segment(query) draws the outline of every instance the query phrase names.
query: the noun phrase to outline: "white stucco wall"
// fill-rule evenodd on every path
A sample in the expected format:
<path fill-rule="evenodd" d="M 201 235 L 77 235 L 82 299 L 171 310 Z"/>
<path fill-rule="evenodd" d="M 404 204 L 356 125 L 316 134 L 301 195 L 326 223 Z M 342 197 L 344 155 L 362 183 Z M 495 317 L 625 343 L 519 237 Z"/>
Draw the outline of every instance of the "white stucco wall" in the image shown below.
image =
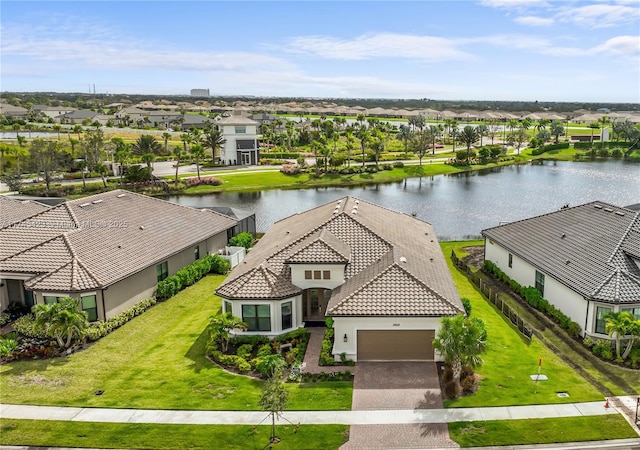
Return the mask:
<path fill-rule="evenodd" d="M 302 289 L 315 288 L 321 288 L 332 289 L 343 284 L 345 280 L 344 277 L 344 270 L 345 266 L 341 264 L 291 264 L 291 280 L 294 285 Z M 311 270 L 330 271 L 330 279 L 305 279 L 305 270 Z"/>
<path fill-rule="evenodd" d="M 222 135 L 225 140 L 225 144 L 221 150 L 220 159 L 226 164 L 234 164 L 232 163 L 240 164 L 241 162 L 237 160 L 237 151 L 236 140 L 258 140 L 257 125 L 244 125 L 240 124 L 236 125 L 229 124 L 223 124 L 221 127 Z M 245 133 L 236 133 L 236 126 L 245 127 Z"/>
<path fill-rule="evenodd" d="M 587 308 L 588 302 L 579 294 L 569 288 L 562 283 L 540 270 L 539 271 L 545 275 L 544 292 L 543 298 L 544 298 L 559 309 L 568 316 L 582 328 L 584 332 L 590 333 L 595 325 L 595 320 L 589 320 L 587 316 Z M 508 259 L 509 251 L 500 246 L 498 243 L 491 243 L 489 239 L 485 239 L 485 259 L 493 262 L 508 276 L 524 287 L 531 286 L 535 286 L 535 276 L 536 268 L 520 258 L 516 255 L 512 255 L 512 267 L 508 267 Z"/>
<path fill-rule="evenodd" d="M 357 330 L 435 330 L 436 335 L 440 327 L 440 318 L 434 317 L 419 318 L 407 317 L 386 317 L 382 318 L 366 317 L 334 317 L 334 326 L 335 334 L 333 354 L 337 361 L 340 359 L 340 354 L 344 352 L 347 358 L 357 361 Z M 438 361 L 442 360 L 441 356 L 435 351 L 435 359 Z M 347 335 L 348 341 L 344 343 L 344 335 Z"/>
<path fill-rule="evenodd" d="M 271 332 L 259 331 L 248 331 L 244 332 L 238 331 L 232 333 L 238 335 L 261 335 L 273 337 L 292 331 L 303 326 L 302 317 L 302 295 L 296 296 L 281 300 L 229 300 L 223 299 L 223 301 L 230 302 L 232 306 L 232 315 L 242 319 L 242 305 L 264 305 L 266 304 L 270 306 Z M 281 304 L 292 301 L 292 328 L 282 329 L 282 325 Z"/>

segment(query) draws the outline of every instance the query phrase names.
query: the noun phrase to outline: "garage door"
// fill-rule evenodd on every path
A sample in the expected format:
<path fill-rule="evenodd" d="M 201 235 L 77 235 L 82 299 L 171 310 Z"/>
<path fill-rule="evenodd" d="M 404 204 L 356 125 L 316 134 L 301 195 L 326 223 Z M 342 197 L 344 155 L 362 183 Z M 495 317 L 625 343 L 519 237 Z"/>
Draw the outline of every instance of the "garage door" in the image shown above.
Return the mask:
<path fill-rule="evenodd" d="M 407 360 L 434 360 L 434 352 L 432 342 L 435 335 L 435 330 L 358 330 L 357 337 L 357 357 L 358 361 L 384 361 Z"/>

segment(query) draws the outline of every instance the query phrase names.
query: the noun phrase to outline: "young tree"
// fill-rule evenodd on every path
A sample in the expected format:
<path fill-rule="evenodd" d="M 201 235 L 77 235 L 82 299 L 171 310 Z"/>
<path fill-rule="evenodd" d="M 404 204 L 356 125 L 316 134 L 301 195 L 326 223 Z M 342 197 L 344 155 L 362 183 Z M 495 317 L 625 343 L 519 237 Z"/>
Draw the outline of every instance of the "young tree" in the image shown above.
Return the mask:
<path fill-rule="evenodd" d="M 486 331 L 483 321 L 474 317 L 468 318 L 460 314 L 454 317 L 443 317 L 441 320 L 441 327 L 433 342 L 434 347 L 442 356 L 445 362 L 451 369 L 453 373 L 453 380 L 457 383 L 459 383 L 463 365 L 467 365 L 473 368 L 481 366 L 483 361 L 481 356 L 486 347 Z"/>
<path fill-rule="evenodd" d="M 150 135 L 141 135 L 137 140 L 132 146 L 131 148 L 134 154 L 138 155 L 142 155 L 150 153 L 155 155 L 159 154 L 162 147 L 159 141 L 156 140 L 154 136 Z"/>
<path fill-rule="evenodd" d="M 174 183 L 176 186 L 178 185 L 179 177 L 178 178 L 180 164 L 181 160 L 184 155 L 184 153 L 181 147 L 180 146 L 176 146 L 173 150 L 172 154 L 174 157 L 176 162 L 175 163 L 175 179 Z"/>
<path fill-rule="evenodd" d="M 205 151 L 203 146 L 199 144 L 195 144 L 191 146 L 190 150 L 191 156 L 195 159 L 197 171 L 197 176 L 199 180 L 200 178 L 200 161 L 205 155 Z"/>
<path fill-rule="evenodd" d="M 163 132 L 162 136 L 164 143 L 164 154 L 168 154 L 168 142 L 171 137 L 171 134 L 168 132 Z"/>
<path fill-rule="evenodd" d="M 30 155 L 37 172 L 42 172 L 47 192 L 50 188 L 50 184 L 54 171 L 59 168 L 60 152 L 58 142 L 39 139 L 34 139 L 31 144 Z"/>
<path fill-rule="evenodd" d="M 264 383 L 261 396 L 259 400 L 259 405 L 263 410 L 268 411 L 272 419 L 271 430 L 270 443 L 274 443 L 279 442 L 280 439 L 276 436 L 275 429 L 275 422 L 277 417 L 279 417 L 286 408 L 288 401 L 288 392 L 283 383 L 278 377 L 271 377 Z"/>
<path fill-rule="evenodd" d="M 154 153 L 146 153 L 141 156 L 141 161 L 146 164 L 149 175 L 149 180 L 153 179 L 152 173 L 153 171 L 152 164 L 155 160 L 156 157 Z"/>
<path fill-rule="evenodd" d="M 110 170 L 108 166 L 105 164 L 99 163 L 101 164 L 99 164 L 95 166 L 95 170 L 100 176 L 103 183 L 103 185 L 106 189 L 107 185 L 106 176 L 108 175 Z"/>
<path fill-rule="evenodd" d="M 50 337 L 55 338 L 60 348 L 68 348 L 73 344 L 74 340 L 80 340 L 84 337 L 88 324 L 88 317 L 86 312 L 79 310 L 79 300 L 74 300 L 70 298 L 61 298 L 58 303 L 48 304 L 39 304 L 34 307 L 35 317 L 34 327 L 44 331 Z"/>
<path fill-rule="evenodd" d="M 422 161 L 423 157 L 427 154 L 429 147 L 429 132 L 422 130 L 414 132 L 410 141 L 409 146 L 410 150 L 419 157 L 419 165 L 422 166 Z"/>
<path fill-rule="evenodd" d="M 243 331 L 247 329 L 247 324 L 243 322 L 240 318 L 234 316 L 229 312 L 221 314 L 210 317 L 210 321 L 208 326 L 211 342 L 220 342 L 223 352 L 227 352 L 230 336 L 230 331 L 237 329 Z"/>

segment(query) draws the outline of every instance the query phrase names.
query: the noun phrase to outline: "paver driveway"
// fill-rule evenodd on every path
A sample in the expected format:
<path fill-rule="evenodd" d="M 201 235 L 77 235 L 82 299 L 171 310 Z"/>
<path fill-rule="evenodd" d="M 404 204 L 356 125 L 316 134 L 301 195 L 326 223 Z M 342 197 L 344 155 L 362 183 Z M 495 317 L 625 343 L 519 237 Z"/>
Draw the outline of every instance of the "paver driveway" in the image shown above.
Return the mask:
<path fill-rule="evenodd" d="M 438 409 L 443 407 L 437 372 L 436 363 L 418 362 L 359 362 L 355 365 L 352 410 L 407 409 Z M 457 444 L 450 439 L 447 424 L 372 424 L 370 425 L 351 425 L 349 440 L 340 450 L 371 449 L 447 448 L 459 448 Z"/>

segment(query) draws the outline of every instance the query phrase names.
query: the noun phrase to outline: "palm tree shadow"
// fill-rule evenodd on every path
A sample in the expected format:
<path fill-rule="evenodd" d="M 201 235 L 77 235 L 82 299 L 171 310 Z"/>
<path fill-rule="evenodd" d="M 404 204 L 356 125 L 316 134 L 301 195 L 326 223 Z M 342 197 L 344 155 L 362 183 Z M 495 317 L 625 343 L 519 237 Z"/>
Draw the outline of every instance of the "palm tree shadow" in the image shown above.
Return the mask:
<path fill-rule="evenodd" d="M 203 369 L 210 368 L 213 364 L 206 356 L 206 349 L 209 339 L 209 332 L 206 327 L 189 349 L 185 355 L 189 359 L 193 362 L 188 367 L 198 373 Z"/>

